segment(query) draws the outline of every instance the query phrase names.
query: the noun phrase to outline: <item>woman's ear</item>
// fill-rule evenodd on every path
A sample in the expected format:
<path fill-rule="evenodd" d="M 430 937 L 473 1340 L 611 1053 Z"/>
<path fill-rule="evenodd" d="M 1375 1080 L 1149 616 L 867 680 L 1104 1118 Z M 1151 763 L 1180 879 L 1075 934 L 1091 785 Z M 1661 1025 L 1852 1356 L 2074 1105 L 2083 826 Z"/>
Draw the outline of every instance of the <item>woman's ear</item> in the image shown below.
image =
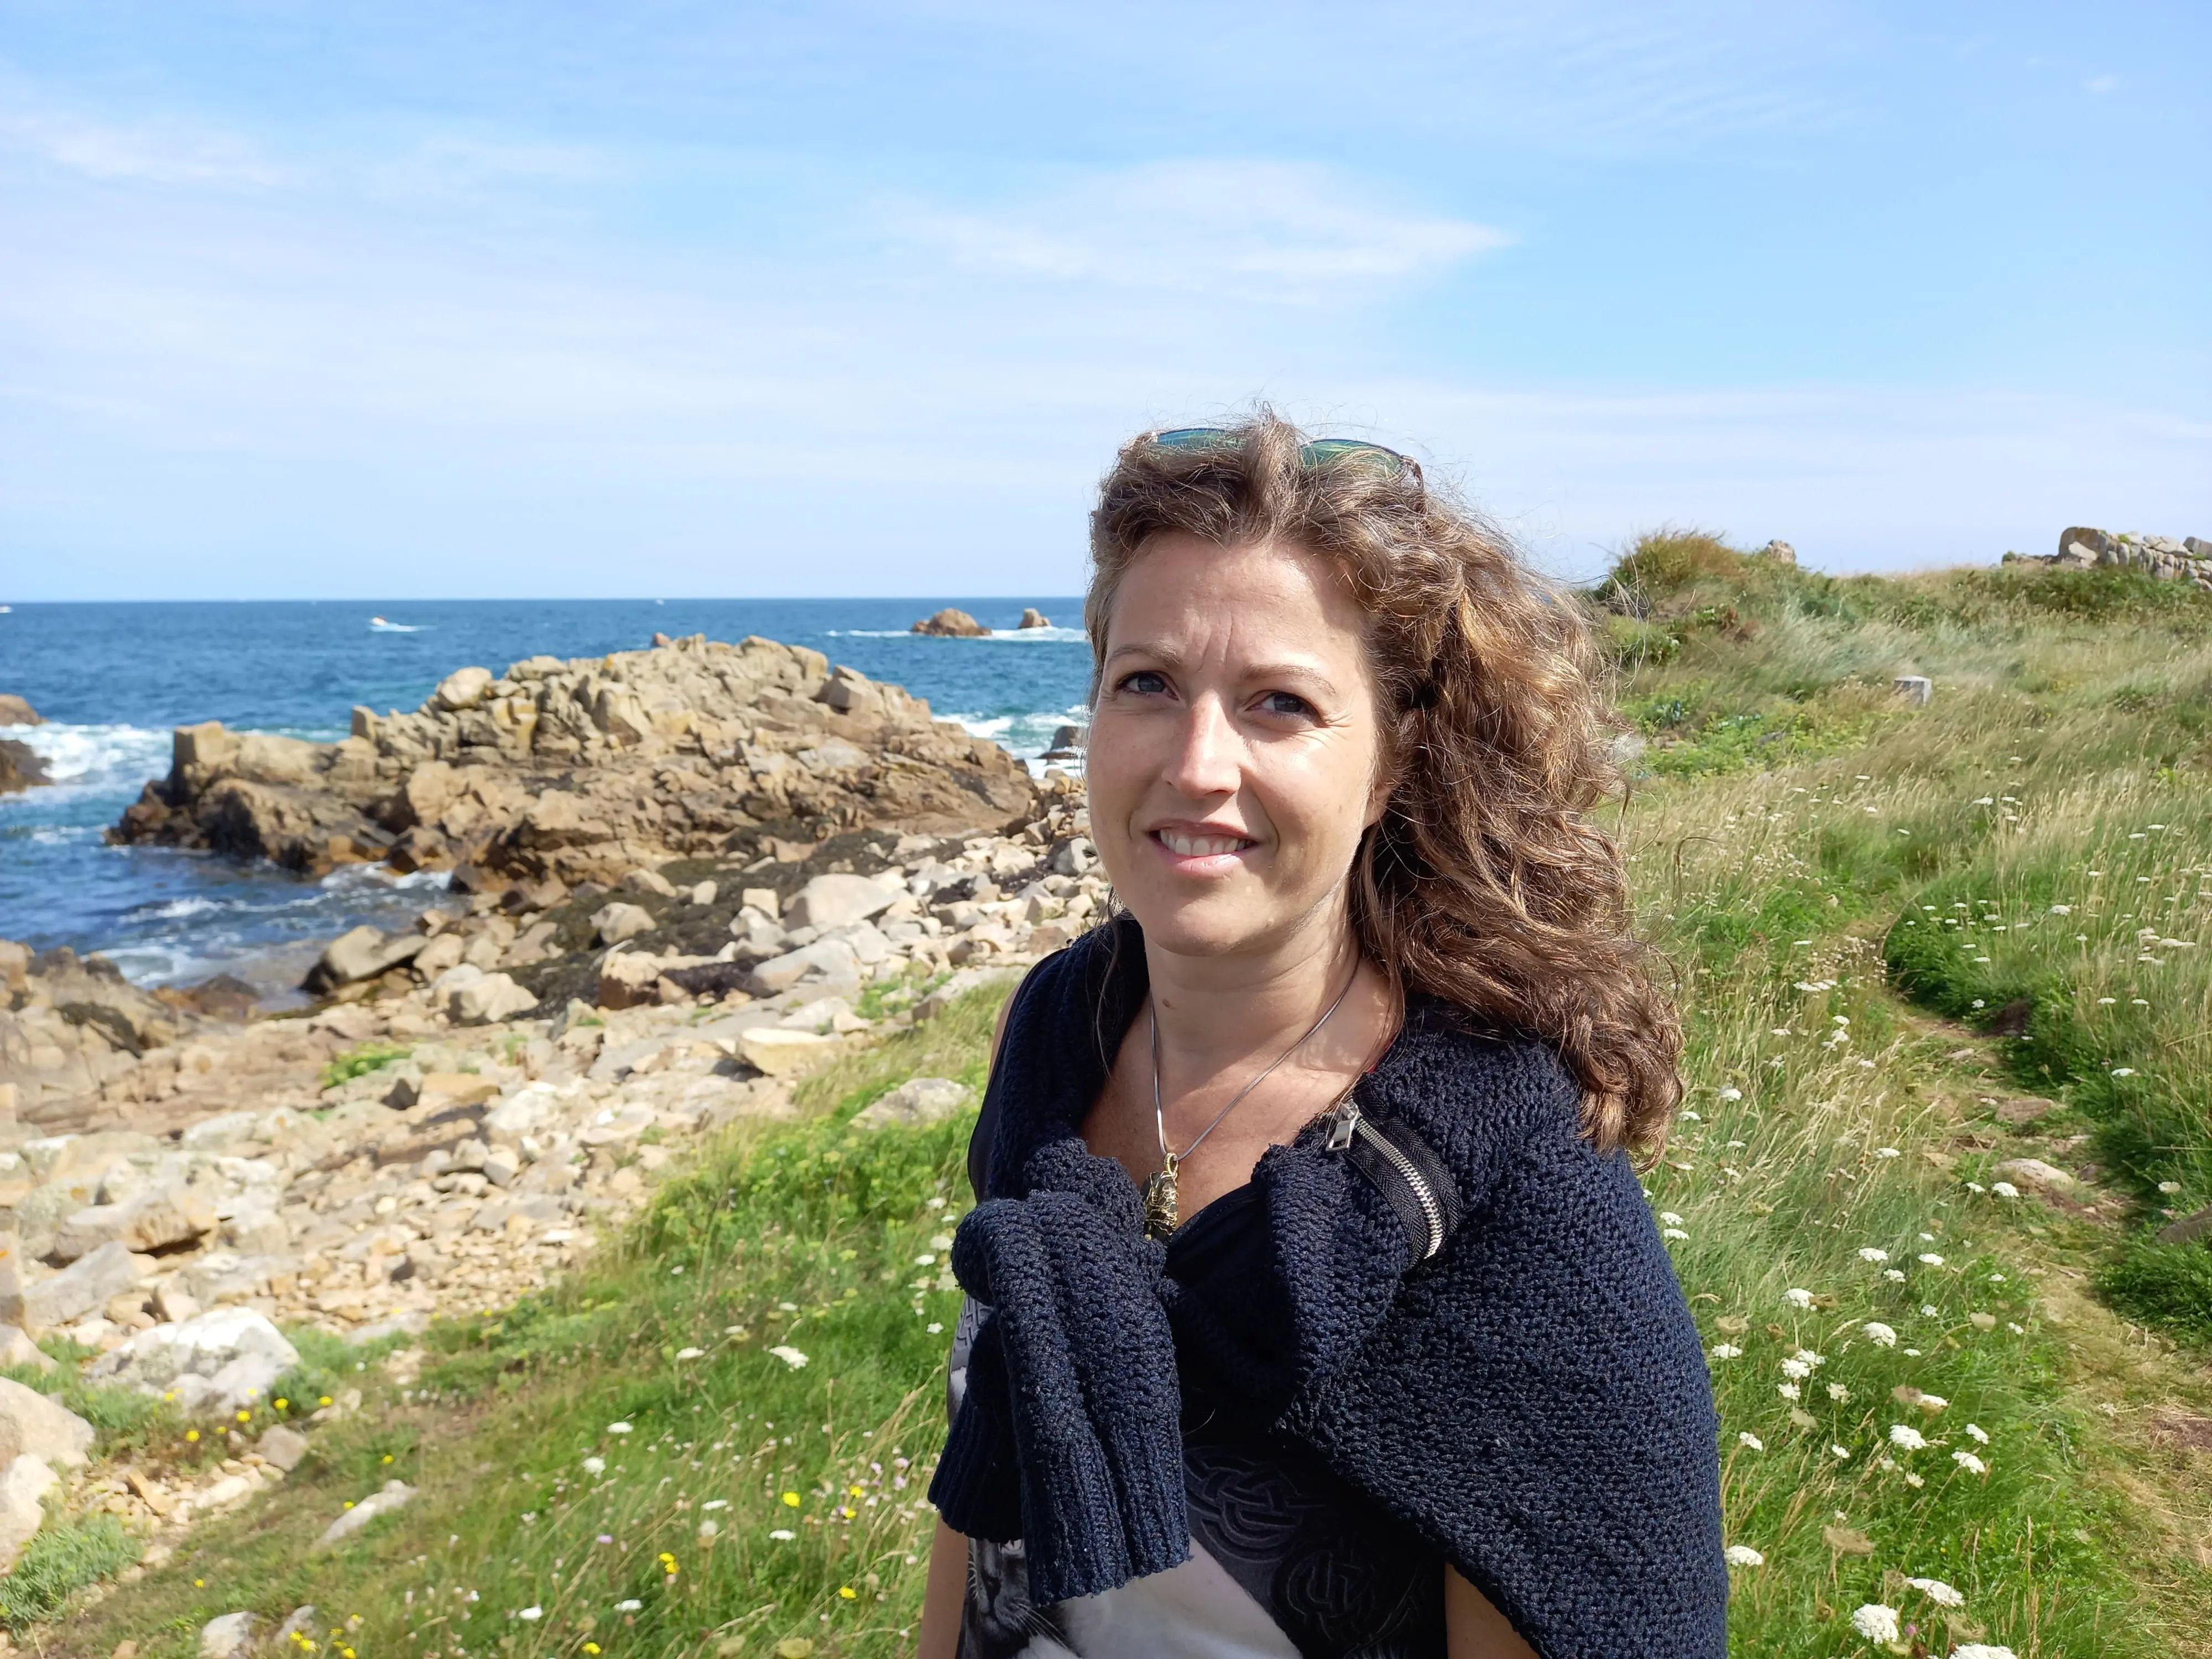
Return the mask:
<path fill-rule="evenodd" d="M 1379 823 L 1399 782 L 1396 770 L 1378 768 L 1376 778 L 1370 786 L 1368 801 L 1363 820 L 1363 828 L 1370 829 Z"/>

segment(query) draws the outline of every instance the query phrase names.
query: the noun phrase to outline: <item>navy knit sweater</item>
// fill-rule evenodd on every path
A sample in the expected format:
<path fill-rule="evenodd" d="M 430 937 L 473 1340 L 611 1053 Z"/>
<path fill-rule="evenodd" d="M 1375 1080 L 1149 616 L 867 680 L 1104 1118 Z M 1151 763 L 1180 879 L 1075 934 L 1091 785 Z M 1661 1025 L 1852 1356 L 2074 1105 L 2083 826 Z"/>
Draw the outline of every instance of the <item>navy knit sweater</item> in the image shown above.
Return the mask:
<path fill-rule="evenodd" d="M 1553 1051 L 1536 1042 L 1484 1037 L 1448 1005 L 1416 998 L 1403 1031 L 1356 1092 L 1364 1111 L 1411 1127 L 1438 1154 L 1457 1187 L 1466 1218 L 1439 1255 L 1408 1271 L 1406 1231 L 1387 1200 L 1314 1126 L 1262 1157 L 1252 1180 L 1265 1208 L 1270 1273 L 1184 1284 L 1164 1274 L 1164 1250 L 1143 1235 L 1138 1194 L 1118 1164 L 1091 1155 L 1077 1132 L 1146 992 L 1141 938 L 1127 921 L 1042 963 L 1018 991 L 986 1099 L 983 1200 L 957 1231 L 952 1265 L 964 1288 L 993 1310 L 971 1352 L 967 1389 L 930 1494 L 950 1526 L 973 1536 L 1024 1540 L 1032 1593 L 1041 1603 L 1099 1592 L 1188 1558 L 1179 1417 L 1185 1378 L 1321 1460 L 1443 1554 L 1546 1659 L 1718 1659 L 1727 1650 L 1715 1416 L 1699 1340 L 1635 1175 L 1622 1155 L 1599 1155 L 1579 1132 L 1579 1093 Z"/>

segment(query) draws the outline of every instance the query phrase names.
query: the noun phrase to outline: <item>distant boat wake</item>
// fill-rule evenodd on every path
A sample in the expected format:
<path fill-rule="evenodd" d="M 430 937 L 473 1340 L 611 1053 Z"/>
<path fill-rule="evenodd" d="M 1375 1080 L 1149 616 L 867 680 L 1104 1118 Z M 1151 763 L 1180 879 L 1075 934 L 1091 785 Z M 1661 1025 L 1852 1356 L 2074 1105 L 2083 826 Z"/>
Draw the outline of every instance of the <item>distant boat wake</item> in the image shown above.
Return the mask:
<path fill-rule="evenodd" d="M 369 627 L 372 631 L 398 633 L 410 633 L 425 630 L 426 625 L 413 625 L 393 623 L 380 616 L 370 618 Z"/>

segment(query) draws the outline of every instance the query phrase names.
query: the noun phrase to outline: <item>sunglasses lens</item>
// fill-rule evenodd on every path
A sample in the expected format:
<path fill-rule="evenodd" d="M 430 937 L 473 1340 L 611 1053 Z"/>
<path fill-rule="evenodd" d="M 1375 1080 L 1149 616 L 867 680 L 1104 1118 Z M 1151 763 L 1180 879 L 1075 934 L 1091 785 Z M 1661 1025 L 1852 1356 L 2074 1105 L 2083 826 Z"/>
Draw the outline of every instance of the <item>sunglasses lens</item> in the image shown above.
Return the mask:
<path fill-rule="evenodd" d="M 1328 466 L 1354 458 L 1374 467 L 1382 477 L 1395 477 L 1407 464 L 1405 457 L 1381 446 L 1362 441 L 1342 439 L 1323 439 L 1309 442 L 1300 448 L 1301 463 L 1309 467 Z"/>
<path fill-rule="evenodd" d="M 1151 441 L 1158 446 L 1184 450 L 1204 450 L 1221 447 L 1235 441 L 1224 428 L 1206 427 L 1194 427 L 1167 430 L 1152 434 Z"/>

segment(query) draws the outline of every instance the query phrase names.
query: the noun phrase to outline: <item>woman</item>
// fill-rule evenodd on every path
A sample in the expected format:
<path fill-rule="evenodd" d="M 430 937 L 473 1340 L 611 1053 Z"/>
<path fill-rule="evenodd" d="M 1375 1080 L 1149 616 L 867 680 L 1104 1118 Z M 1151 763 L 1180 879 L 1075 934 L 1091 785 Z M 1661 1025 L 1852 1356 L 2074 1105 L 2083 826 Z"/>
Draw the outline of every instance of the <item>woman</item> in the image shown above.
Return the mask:
<path fill-rule="evenodd" d="M 969 1163 L 981 1201 L 958 1230 L 953 1265 L 970 1297 L 954 1346 L 952 1430 L 931 1493 L 940 1511 L 920 1649 L 924 1659 L 1179 1655 L 1718 1656 L 1726 1650 L 1715 1421 L 1698 1340 L 1628 1158 L 1659 1148 L 1678 1099 L 1679 1027 L 1632 942 L 1620 855 L 1585 815 L 1618 786 L 1583 623 L 1408 460 L 1371 444 L 1311 441 L 1264 411 L 1237 426 L 1148 434 L 1127 447 L 1101 489 L 1086 617 L 1096 665 L 1088 775 L 1092 836 L 1123 914 L 1036 968 L 1009 1002 Z"/>

